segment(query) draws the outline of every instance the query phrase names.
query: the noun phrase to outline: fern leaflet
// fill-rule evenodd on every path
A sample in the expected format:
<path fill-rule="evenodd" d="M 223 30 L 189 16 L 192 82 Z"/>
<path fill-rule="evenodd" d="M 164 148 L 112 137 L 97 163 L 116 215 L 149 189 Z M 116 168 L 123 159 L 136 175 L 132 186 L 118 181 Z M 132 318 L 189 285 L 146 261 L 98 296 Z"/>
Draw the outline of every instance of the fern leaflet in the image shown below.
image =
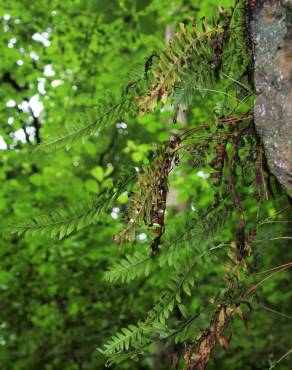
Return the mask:
<path fill-rule="evenodd" d="M 104 276 L 104 280 L 112 283 L 113 282 L 121 281 L 124 282 L 129 282 L 141 276 L 148 276 L 153 263 L 153 259 L 148 255 L 139 251 L 138 250 L 135 254 L 126 256 L 125 258 L 111 266 L 109 270 L 105 272 Z"/>

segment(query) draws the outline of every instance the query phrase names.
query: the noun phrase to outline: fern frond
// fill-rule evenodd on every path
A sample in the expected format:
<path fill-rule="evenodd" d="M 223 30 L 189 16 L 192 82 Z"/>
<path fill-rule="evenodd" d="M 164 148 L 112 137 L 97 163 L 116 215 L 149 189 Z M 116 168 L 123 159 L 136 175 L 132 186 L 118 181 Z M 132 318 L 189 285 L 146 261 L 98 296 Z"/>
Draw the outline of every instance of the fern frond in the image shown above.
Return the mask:
<path fill-rule="evenodd" d="M 179 229 L 184 230 L 180 233 L 178 233 L 177 220 L 175 220 L 174 225 L 167 224 L 169 225 L 167 227 L 168 231 L 166 234 L 160 253 L 157 258 L 160 267 L 167 265 L 171 267 L 179 264 L 181 260 L 186 258 L 186 254 L 197 247 L 202 242 L 204 230 L 202 225 L 193 215 L 187 214 L 185 218 L 184 222 Z"/>
<path fill-rule="evenodd" d="M 138 350 L 134 350 L 129 352 L 113 354 L 110 355 L 110 358 L 108 358 L 105 364 L 106 367 L 110 367 L 115 364 L 117 365 L 129 359 L 131 359 L 132 360 L 137 358 L 138 356 L 143 354 L 143 353 L 139 348 Z M 103 354 L 105 353 L 99 348 L 98 347 L 98 351 Z"/>
<path fill-rule="evenodd" d="M 214 90 L 208 87 L 214 86 L 214 80 L 212 75 L 212 71 L 199 65 L 195 67 L 191 66 L 182 73 L 180 81 L 175 86 L 173 91 L 172 102 L 173 107 L 175 112 L 180 108 L 185 109 L 189 108 L 192 104 L 196 94 L 200 94 L 203 99 L 206 92 L 207 92 L 220 93 L 218 94 L 229 95 L 223 91 Z"/>
<path fill-rule="evenodd" d="M 213 250 L 222 248 L 226 244 L 222 244 L 205 249 L 201 254 L 192 253 L 189 257 L 189 261 L 183 268 L 179 265 L 178 272 L 170 280 L 165 291 L 163 291 L 158 300 L 151 310 L 147 313 L 146 318 L 135 326 L 131 325 L 127 328 L 123 328 L 120 332 L 114 335 L 104 346 L 102 353 L 110 358 L 110 362 L 114 363 L 120 359 L 119 355 L 124 355 L 123 351 L 127 351 L 132 347 L 139 351 L 145 346 L 153 342 L 157 338 L 157 334 L 167 337 L 167 333 L 171 332 L 166 323 L 170 316 L 176 304 L 184 317 L 188 317 L 188 312 L 182 301 L 182 294 L 190 295 L 193 287 L 197 278 L 197 264 L 203 257 L 209 255 Z M 186 331 L 180 335 L 183 337 L 188 333 Z M 179 331 L 176 340 L 180 340 Z"/>
<path fill-rule="evenodd" d="M 141 345 L 143 335 L 148 332 L 148 328 L 146 324 L 142 322 L 140 322 L 136 325 L 129 325 L 128 327 L 120 329 L 120 332 L 111 337 L 109 341 L 105 344 L 103 349 L 100 350 L 103 354 L 108 356 L 128 350 L 131 346 L 133 347 Z"/>
<path fill-rule="evenodd" d="M 141 276 L 148 276 L 151 268 L 153 264 L 153 259 L 148 255 L 139 251 L 138 251 L 133 255 L 129 255 L 120 261 L 117 262 L 109 268 L 109 270 L 105 272 L 104 276 L 104 280 L 112 283 L 114 282 L 121 281 L 127 283 Z"/>
<path fill-rule="evenodd" d="M 185 74 L 186 78 L 182 79 L 179 84 L 175 87 L 172 101 L 173 101 L 174 110 L 178 110 L 178 108 L 186 109 L 192 104 L 194 95 L 197 89 L 200 90 L 199 88 L 196 88 L 196 84 L 197 80 L 196 76 L 193 75 L 193 73 L 187 73 Z"/>
<path fill-rule="evenodd" d="M 78 230 L 97 221 L 98 216 L 103 208 L 103 204 L 96 199 L 89 204 L 85 202 L 81 202 L 76 205 L 72 205 L 67 208 L 54 211 L 47 215 L 36 216 L 22 223 L 11 225 L 10 228 L 12 232 L 20 235 L 24 233 L 34 235 L 38 234 L 43 235 L 49 235 L 53 237 L 57 236 L 61 239 L 76 230 Z"/>
<path fill-rule="evenodd" d="M 174 341 L 175 344 L 185 342 L 185 341 L 193 339 L 195 330 L 196 330 L 197 325 L 196 320 L 203 312 L 206 312 L 210 305 L 209 301 L 208 303 L 203 306 L 201 306 L 196 310 L 195 314 L 189 315 L 186 319 L 186 320 L 179 324 L 177 328 L 171 333 L 171 337 L 175 340 Z"/>
<path fill-rule="evenodd" d="M 99 216 L 102 211 L 108 207 L 110 203 L 116 199 L 124 190 L 129 181 L 134 177 L 130 176 L 126 182 L 122 182 L 115 188 L 113 188 L 104 193 L 92 198 L 90 202 L 81 201 L 77 204 L 68 206 L 67 209 L 62 209 L 56 210 L 47 215 L 39 215 L 20 223 L 8 225 L 9 230 L 13 233 L 20 235 L 25 234 L 23 233 L 34 235 L 49 235 L 52 237 L 58 236 L 60 239 L 71 234 L 72 232 L 97 222 Z"/>
<path fill-rule="evenodd" d="M 116 120 L 121 119 L 122 115 L 130 112 L 133 108 L 133 98 L 130 96 L 125 96 L 117 103 L 112 102 L 112 100 L 109 102 L 102 101 L 98 104 L 97 109 L 91 116 L 95 117 L 86 122 L 81 119 L 76 123 L 68 125 L 65 130 L 54 137 L 50 137 L 38 146 L 36 150 L 43 150 L 48 151 L 64 147 L 70 148 L 77 142 L 84 142 L 90 137 L 97 134 Z"/>
<path fill-rule="evenodd" d="M 162 146 L 157 146 L 152 153 L 153 157 L 148 165 L 144 165 L 141 172 L 137 176 L 137 187 L 136 191 L 130 194 L 129 204 L 126 211 L 127 217 L 124 229 L 119 233 L 115 235 L 115 240 L 119 245 L 125 241 L 133 241 L 135 237 L 135 232 L 137 227 L 143 224 L 148 226 L 149 230 L 153 226 L 158 226 L 154 232 L 158 232 L 161 236 L 164 228 L 164 215 L 168 190 L 168 176 L 172 166 L 172 162 L 178 142 L 175 139 Z"/>
<path fill-rule="evenodd" d="M 150 269 L 157 265 L 163 266 L 166 262 L 170 266 L 174 266 L 180 271 L 184 271 L 183 273 L 179 272 L 172 276 L 166 290 L 162 292 L 157 302 L 147 314 L 143 322 L 145 326 L 136 326 L 140 339 L 140 343 L 131 341 L 131 337 L 127 336 L 118 340 L 118 349 L 124 339 L 124 348 L 131 347 L 135 343 L 135 347 L 139 344 L 138 349 L 146 343 L 151 342 L 156 329 L 160 327 L 160 334 L 163 327 L 165 333 L 167 329 L 166 323 L 170 316 L 176 304 L 184 317 L 188 317 L 188 310 L 182 302 L 182 294 L 190 295 L 197 277 L 197 266 L 204 256 L 208 255 L 212 249 L 217 249 L 217 247 L 206 250 L 206 246 L 213 241 L 212 232 L 207 230 L 201 222 L 196 222 L 193 215 L 192 217 L 186 217 L 184 231 L 180 236 L 170 234 L 168 238 L 168 242 L 164 243 L 160 253 L 154 258 L 148 257 L 140 251 L 116 264 L 106 273 L 106 280 L 113 282 L 120 280 L 127 282 L 139 276 L 148 275 Z M 192 253 L 187 255 L 182 253 L 182 247 L 178 248 L 178 244 L 183 242 L 189 244 L 186 252 L 192 249 Z M 125 355 L 117 350 L 114 354 L 115 358 L 110 359 L 115 363 L 120 358 L 118 354 Z M 205 248 L 195 248 L 194 243 L 201 243 L 205 244 Z M 111 339 L 111 345 L 110 349 L 114 350 L 114 335 Z M 184 332 L 177 338 L 187 336 L 187 328 Z M 215 227 L 215 231 L 225 224 L 221 219 L 219 228 Z M 186 264 L 186 257 L 190 261 Z M 222 220 L 227 220 L 224 216 Z M 180 268 L 183 264 L 184 268 Z"/>
<path fill-rule="evenodd" d="M 188 28 L 184 23 L 180 25 L 181 29 L 169 43 L 166 49 L 160 56 L 157 68 L 152 70 L 153 79 L 148 90 L 144 96 L 139 100 L 138 104 L 141 114 L 154 110 L 160 98 L 164 103 L 173 92 L 176 85 L 182 78 L 182 76 L 188 67 L 193 66 L 200 68 L 200 71 L 196 70 L 197 79 L 201 81 L 203 86 L 206 80 L 210 80 L 211 75 L 207 66 L 212 55 L 212 49 L 209 44 L 210 40 L 218 35 L 222 30 L 222 26 L 219 22 L 214 28 L 210 28 L 204 20 L 203 31 L 200 31 L 196 23 L 193 22 L 192 29 Z"/>
<path fill-rule="evenodd" d="M 122 352 L 129 349 L 131 347 L 138 348 L 146 343 L 151 342 L 151 336 L 157 332 L 161 333 L 162 328 L 167 331 L 166 321 L 169 317 L 176 303 L 181 303 L 181 297 L 182 291 L 183 291 L 190 295 L 190 290 L 195 281 L 195 274 L 193 274 L 193 270 L 196 264 L 197 260 L 196 258 L 188 267 L 183 274 L 179 273 L 171 279 L 166 290 L 161 295 L 157 302 L 148 313 L 144 321 L 140 321 L 136 326 L 131 325 L 127 328 L 124 328 L 112 337 L 104 346 L 103 353 L 108 356 Z"/>

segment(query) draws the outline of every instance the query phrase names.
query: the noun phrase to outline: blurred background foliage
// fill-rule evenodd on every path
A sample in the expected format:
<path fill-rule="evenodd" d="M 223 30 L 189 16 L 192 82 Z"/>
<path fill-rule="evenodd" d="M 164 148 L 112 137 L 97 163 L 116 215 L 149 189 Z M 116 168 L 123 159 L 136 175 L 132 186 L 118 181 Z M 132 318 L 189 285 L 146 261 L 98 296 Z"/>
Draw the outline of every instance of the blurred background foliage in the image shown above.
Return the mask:
<path fill-rule="evenodd" d="M 30 1 L 26 0 L 1 0 L 0 15 L 1 22 L 0 109 L 0 170 L 1 186 L 0 195 L 1 225 L 78 202 L 109 188 L 121 176 L 124 168 L 140 166 L 144 162 L 151 143 L 164 141 L 169 138 L 171 112 L 166 110 L 117 123 L 89 141 L 77 145 L 69 151 L 63 149 L 48 154 L 34 151 L 35 145 L 70 122 L 86 119 L 98 102 L 110 93 L 116 95 L 141 71 L 147 58 L 165 42 L 167 30 L 176 28 L 179 22 L 188 20 L 189 16 L 211 18 L 219 5 L 229 7 L 232 1 L 158 0 L 51 0 Z M 117 201 L 113 209 L 104 212 L 96 225 L 81 230 L 61 242 L 45 235 L 18 237 L 5 232 L 0 241 L 0 370 L 84 370 L 103 369 L 105 360 L 97 350 L 117 329 L 141 319 L 168 279 L 163 273 L 125 285 L 111 285 L 102 280 L 106 267 L 119 260 L 131 247 L 118 247 L 112 243 L 112 236 L 120 229 L 121 215 L 128 196 L 125 192 Z M 273 360 L 281 357 L 291 346 L 291 280 L 287 271 L 278 275 L 263 286 L 261 295 L 266 307 L 254 305 L 247 330 L 240 320 L 235 320 L 233 327 L 233 339 L 227 354 L 219 348 L 209 365 L 209 369 L 266 369 Z M 187 201 L 195 207 L 202 208 L 210 203 L 213 193 L 204 172 L 193 170 L 187 165 L 172 175 L 173 203 L 174 230 L 183 224 L 183 216 L 176 215 Z M 291 243 L 287 240 L 277 240 L 258 249 L 263 270 L 287 262 L 291 256 Z M 154 346 L 140 362 L 128 362 L 117 365 L 116 369 L 171 369 L 171 353 L 161 356 L 163 350 Z M 205 297 L 217 294 L 212 280 L 223 272 L 219 264 L 212 262 L 212 267 L 200 266 L 201 282 L 192 298 L 192 305 L 197 308 Z M 205 123 L 221 104 L 223 97 L 206 93 L 204 101 L 196 100 L 188 118 L 192 125 Z M 263 214 L 271 217 L 285 202 L 285 196 L 268 201 Z M 273 235 L 287 234 L 287 223 L 280 223 L 273 227 Z M 136 248 L 147 248 L 147 235 L 141 232 L 136 241 Z M 226 238 L 232 238 L 233 225 L 226 224 Z M 278 367 L 287 370 L 291 368 L 287 357 Z M 267 226 L 262 233 L 266 237 L 271 230 Z"/>

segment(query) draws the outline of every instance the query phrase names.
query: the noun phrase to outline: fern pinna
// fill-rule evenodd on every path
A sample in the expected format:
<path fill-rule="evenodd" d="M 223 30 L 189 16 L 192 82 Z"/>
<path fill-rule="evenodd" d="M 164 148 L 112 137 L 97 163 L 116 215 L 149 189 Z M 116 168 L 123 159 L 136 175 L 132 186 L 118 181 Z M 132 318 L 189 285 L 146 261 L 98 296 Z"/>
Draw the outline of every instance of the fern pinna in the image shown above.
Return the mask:
<path fill-rule="evenodd" d="M 253 92 L 249 82 L 249 60 L 243 46 L 242 35 L 244 24 L 244 10 L 240 9 L 237 1 L 229 13 L 220 7 L 218 18 L 208 24 L 204 17 L 200 25 L 193 18 L 190 26 L 183 24 L 160 55 L 154 54 L 147 58 L 143 74 L 136 80 L 129 83 L 121 96 L 121 100 L 113 103 L 102 103 L 93 120 L 86 124 L 73 125 L 41 146 L 46 150 L 72 145 L 91 136 L 130 113 L 143 114 L 154 111 L 159 104 L 173 111 L 173 122 L 176 122 L 178 109 L 191 109 L 194 99 L 200 98 L 203 105 L 206 93 L 220 94 L 223 98 L 215 109 L 216 119 L 203 125 L 192 124 L 180 131 L 175 129 L 166 142 L 154 145 L 148 159 L 136 175 L 112 188 L 109 192 L 102 194 L 90 204 L 72 206 L 66 211 L 62 210 L 12 226 L 13 230 L 20 234 L 26 232 L 44 232 L 61 238 L 82 227 L 97 221 L 101 211 L 114 203 L 118 195 L 128 189 L 129 200 L 124 219 L 124 227 L 114 238 L 115 243 L 135 242 L 137 230 L 143 230 L 151 240 L 150 251 L 139 245 L 137 250 L 117 262 L 105 272 L 104 279 L 110 283 L 128 283 L 135 279 L 163 274 L 167 277 L 167 282 L 154 305 L 136 325 L 130 324 L 112 336 L 100 351 L 108 358 L 108 365 L 135 358 L 147 352 L 149 344 L 163 341 L 173 353 L 173 365 L 183 364 L 188 368 L 205 369 L 217 343 L 226 350 L 231 339 L 228 330 L 236 314 L 246 325 L 246 315 L 243 310 L 249 311 L 256 290 L 251 283 L 249 275 L 256 269 L 252 254 L 252 245 L 257 236 L 258 215 L 261 205 L 269 195 L 263 153 L 254 128 L 251 104 Z M 166 208 L 172 174 L 183 164 L 189 172 L 195 167 L 206 171 L 213 199 L 208 206 L 193 210 L 191 204 L 185 206 L 186 220 L 178 230 L 176 215 L 167 218 Z M 194 307 L 193 290 L 199 290 L 204 279 L 200 280 L 200 274 L 209 279 L 213 278 L 201 272 L 207 269 L 212 271 L 218 260 L 228 261 L 215 276 L 219 282 L 217 296 L 203 298 L 198 307 Z M 234 234 L 226 238 L 224 225 L 227 221 L 233 224 Z M 250 213 L 247 205 L 251 198 L 256 200 L 254 208 L 258 214 Z M 239 76 L 234 76 L 234 65 L 240 71 Z"/>

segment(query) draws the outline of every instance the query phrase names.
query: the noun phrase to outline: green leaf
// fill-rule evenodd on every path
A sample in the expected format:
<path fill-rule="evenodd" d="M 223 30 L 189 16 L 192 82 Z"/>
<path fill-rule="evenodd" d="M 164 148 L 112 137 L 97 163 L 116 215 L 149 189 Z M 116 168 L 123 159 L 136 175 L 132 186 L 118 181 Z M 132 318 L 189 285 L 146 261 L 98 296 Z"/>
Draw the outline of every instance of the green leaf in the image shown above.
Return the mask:
<path fill-rule="evenodd" d="M 98 183 L 95 180 L 89 179 L 87 181 L 86 179 L 85 186 L 86 188 L 89 192 L 94 193 L 98 193 L 99 191 L 99 187 Z"/>
<path fill-rule="evenodd" d="M 33 185 L 37 186 L 41 186 L 43 181 L 43 179 L 41 175 L 36 173 L 29 176 L 29 180 Z"/>
<path fill-rule="evenodd" d="M 99 182 L 102 182 L 103 179 L 105 174 L 104 175 L 104 171 L 102 167 L 101 166 L 97 166 L 95 167 L 91 170 L 91 172 L 92 176 L 96 178 Z"/>

